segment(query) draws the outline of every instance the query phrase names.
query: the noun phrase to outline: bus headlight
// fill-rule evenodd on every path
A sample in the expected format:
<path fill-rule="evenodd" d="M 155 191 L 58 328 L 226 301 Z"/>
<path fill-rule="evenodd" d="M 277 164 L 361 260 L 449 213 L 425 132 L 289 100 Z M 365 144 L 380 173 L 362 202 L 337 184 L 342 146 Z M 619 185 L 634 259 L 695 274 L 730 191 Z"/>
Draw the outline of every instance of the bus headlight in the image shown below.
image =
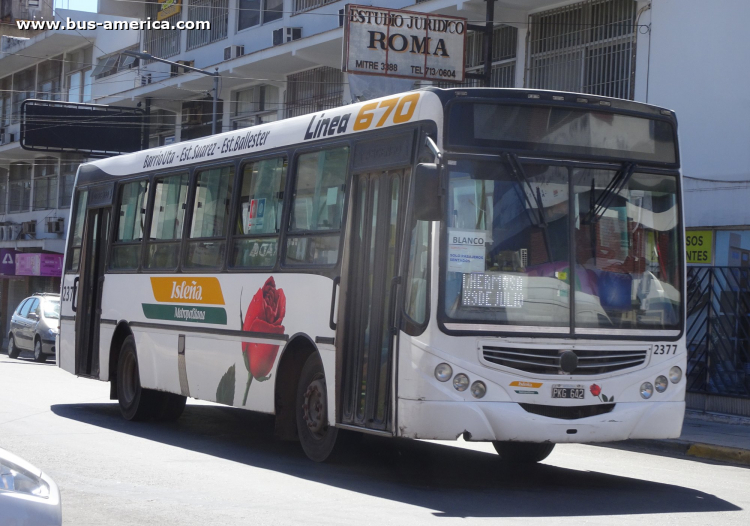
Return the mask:
<path fill-rule="evenodd" d="M 682 371 L 680 367 L 678 366 L 674 366 L 670 369 L 669 374 L 669 378 L 672 383 L 679 383 L 682 377 Z"/>
<path fill-rule="evenodd" d="M 655 388 L 657 392 L 661 393 L 665 392 L 668 386 L 668 381 L 666 377 L 662 375 L 661 375 L 656 378 L 656 379 L 654 383 L 655 384 Z"/>
<path fill-rule="evenodd" d="M 484 397 L 486 393 L 486 386 L 483 382 L 479 381 L 475 381 L 471 386 L 471 393 L 473 397 L 479 399 Z"/>
<path fill-rule="evenodd" d="M 448 381 L 452 376 L 453 372 L 451 366 L 446 363 L 442 363 L 437 365 L 434 372 L 435 376 L 439 381 L 444 382 Z"/>
<path fill-rule="evenodd" d="M 454 377 L 453 384 L 454 388 L 459 391 L 465 391 L 469 386 L 470 381 L 467 375 L 460 373 Z"/>
<path fill-rule="evenodd" d="M 645 382 L 641 385 L 640 389 L 640 393 L 641 397 L 645 399 L 649 399 L 652 396 L 653 392 L 653 385 L 649 382 Z"/>

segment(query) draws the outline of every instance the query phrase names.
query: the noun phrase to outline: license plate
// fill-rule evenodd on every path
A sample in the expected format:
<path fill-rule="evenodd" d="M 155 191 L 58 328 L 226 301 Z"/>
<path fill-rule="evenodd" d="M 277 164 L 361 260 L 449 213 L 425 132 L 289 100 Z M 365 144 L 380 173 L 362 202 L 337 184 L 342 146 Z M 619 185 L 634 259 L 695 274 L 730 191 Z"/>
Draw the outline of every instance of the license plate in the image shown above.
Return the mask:
<path fill-rule="evenodd" d="M 553 385 L 552 388 L 552 398 L 565 399 L 578 399 L 583 400 L 584 398 L 585 388 L 580 385 L 575 386 Z"/>

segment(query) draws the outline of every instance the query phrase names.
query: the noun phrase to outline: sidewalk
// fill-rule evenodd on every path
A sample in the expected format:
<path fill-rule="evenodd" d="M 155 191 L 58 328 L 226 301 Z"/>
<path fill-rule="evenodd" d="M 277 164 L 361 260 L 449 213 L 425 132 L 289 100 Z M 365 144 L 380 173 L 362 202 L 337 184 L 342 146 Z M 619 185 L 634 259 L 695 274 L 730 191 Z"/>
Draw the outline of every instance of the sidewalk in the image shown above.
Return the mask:
<path fill-rule="evenodd" d="M 612 444 L 616 447 L 628 448 L 632 447 L 657 450 L 718 461 L 750 466 L 750 419 L 746 418 L 707 414 L 691 411 L 686 412 L 681 438 L 677 439 L 663 440 L 632 440 L 625 442 Z"/>

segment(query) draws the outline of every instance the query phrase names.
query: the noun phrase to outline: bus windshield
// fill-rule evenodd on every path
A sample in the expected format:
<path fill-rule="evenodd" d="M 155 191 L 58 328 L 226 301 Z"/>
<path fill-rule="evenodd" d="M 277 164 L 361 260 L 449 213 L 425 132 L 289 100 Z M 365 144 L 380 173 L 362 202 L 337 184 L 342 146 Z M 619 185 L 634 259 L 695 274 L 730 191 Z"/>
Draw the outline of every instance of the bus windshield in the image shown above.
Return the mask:
<path fill-rule="evenodd" d="M 514 165 L 511 157 L 499 161 L 448 160 L 449 185 L 446 251 L 443 255 L 444 313 L 449 321 L 563 328 L 666 330 L 680 329 L 680 272 L 682 261 L 678 240 L 679 215 L 676 176 L 647 173 L 628 164 L 624 169 L 571 168 L 537 161 Z"/>

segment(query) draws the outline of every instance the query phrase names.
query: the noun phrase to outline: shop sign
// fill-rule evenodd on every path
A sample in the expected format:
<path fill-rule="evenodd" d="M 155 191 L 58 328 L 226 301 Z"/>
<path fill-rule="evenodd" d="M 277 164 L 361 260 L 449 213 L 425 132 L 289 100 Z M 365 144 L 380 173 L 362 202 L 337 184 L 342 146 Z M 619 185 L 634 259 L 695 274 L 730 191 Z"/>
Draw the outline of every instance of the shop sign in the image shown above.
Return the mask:
<path fill-rule="evenodd" d="M 160 5 L 159 10 L 157 14 L 157 20 L 161 21 L 172 16 L 180 13 L 181 9 L 181 0 L 157 0 Z"/>
<path fill-rule="evenodd" d="M 15 259 L 17 251 L 14 249 L 8 248 L 0 249 L 0 275 L 15 275 L 16 266 Z"/>
<path fill-rule="evenodd" d="M 685 245 L 686 249 L 687 264 L 698 264 L 709 265 L 713 263 L 713 231 L 709 230 L 688 230 L 686 233 L 686 241 Z"/>
<path fill-rule="evenodd" d="M 355 5 L 349 5 L 344 30 L 343 72 L 429 80 L 463 82 L 467 23 L 465 18 Z"/>
<path fill-rule="evenodd" d="M 63 258 L 62 254 L 22 253 L 17 253 L 16 257 L 15 274 L 21 276 L 41 276 L 60 277 L 62 274 L 62 262 Z"/>

